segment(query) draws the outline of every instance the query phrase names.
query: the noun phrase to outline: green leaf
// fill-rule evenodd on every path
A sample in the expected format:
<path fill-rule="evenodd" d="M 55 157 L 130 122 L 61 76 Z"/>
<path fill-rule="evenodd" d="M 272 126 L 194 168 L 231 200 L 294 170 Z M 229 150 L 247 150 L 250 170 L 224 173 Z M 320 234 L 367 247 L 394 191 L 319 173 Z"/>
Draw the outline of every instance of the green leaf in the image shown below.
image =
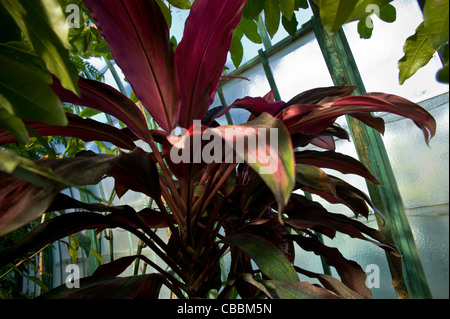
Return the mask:
<path fill-rule="evenodd" d="M 329 34 L 333 34 L 337 32 L 343 24 L 347 22 L 351 16 L 357 4 L 358 0 L 319 0 L 320 14 L 322 23 L 325 29 Z"/>
<path fill-rule="evenodd" d="M 91 248 L 90 251 L 90 252 L 100 263 L 101 264 L 105 263 L 104 262 L 102 257 L 100 253 Z"/>
<path fill-rule="evenodd" d="M 408 79 L 412 76 L 421 68 L 427 64 L 433 56 L 436 51 L 431 44 L 429 40 L 423 23 L 421 23 L 417 29 L 415 34 L 408 38 L 405 43 L 403 50 L 405 54 L 399 62 L 398 65 L 400 71 L 399 76 L 399 83 L 402 84 Z"/>
<path fill-rule="evenodd" d="M 254 20 L 243 18 L 240 22 L 238 28 L 240 28 L 247 38 L 254 43 L 262 44 L 262 41 L 260 34 L 259 36 L 257 24 Z"/>
<path fill-rule="evenodd" d="M 292 16 L 290 20 L 288 19 L 284 16 L 282 16 L 282 23 L 286 31 L 292 36 L 294 36 L 297 30 L 298 22 L 294 13 Z"/>
<path fill-rule="evenodd" d="M 0 100 L 1 104 L 0 109 L 3 108 L 9 113 L 9 117 L 14 116 L 22 119 L 43 122 L 63 126 L 67 124 L 67 120 L 60 101 L 56 95 L 50 88 L 47 83 L 43 81 L 42 75 L 38 69 L 32 68 L 24 63 L 20 60 L 11 59 L 4 54 L 0 47 L 0 65 L 2 65 L 2 71 L 0 75 Z M 4 112 L 2 118 L 7 117 Z M 20 136 L 25 137 L 24 132 Z M 16 133 L 18 135 L 18 131 L 12 131 Z M 16 123 L 16 128 L 19 128 Z"/>
<path fill-rule="evenodd" d="M 434 49 L 438 50 L 441 46 L 449 41 L 449 0 L 427 0 L 424 7 L 423 11 L 424 19 L 424 26 L 428 36 L 429 41 Z"/>
<path fill-rule="evenodd" d="M 372 19 L 369 17 L 365 18 L 367 19 L 363 19 L 359 21 L 358 26 L 358 32 L 360 36 L 361 39 L 368 39 L 372 36 L 373 30 L 373 23 Z M 367 24 L 368 18 L 371 23 Z M 372 26 L 372 27 L 368 27 L 371 26 Z"/>
<path fill-rule="evenodd" d="M 383 7 L 379 13 L 379 18 L 384 21 L 390 23 L 395 22 L 397 17 L 397 14 L 396 9 L 393 5 L 389 4 L 387 4 L 387 5 Z"/>
<path fill-rule="evenodd" d="M 192 4 L 191 5 L 191 1 L 187 0 L 168 0 L 169 3 L 174 6 L 180 9 L 190 9 Z"/>
<path fill-rule="evenodd" d="M 373 14 L 379 15 L 380 13 L 387 4 L 394 0 L 358 0 L 351 15 L 347 21 L 348 22 L 362 20 Z"/>
<path fill-rule="evenodd" d="M 79 113 L 79 116 L 85 118 L 90 118 L 98 114 L 102 113 L 101 111 L 94 109 L 86 107 Z"/>
<path fill-rule="evenodd" d="M 2 171 L 27 180 L 37 186 L 44 187 L 51 189 L 53 185 L 40 179 L 38 176 L 45 177 L 54 180 L 59 181 L 63 180 L 53 172 L 50 168 L 44 167 L 37 165 L 31 160 L 22 157 L 9 150 L 0 150 L 0 171 Z"/>
<path fill-rule="evenodd" d="M 290 262 L 286 258 L 282 252 L 270 242 L 264 239 L 254 235 L 244 234 L 239 234 L 235 235 L 229 236 L 222 240 L 228 244 L 239 248 L 251 257 L 260 268 L 263 273 L 273 280 L 284 281 L 297 282 L 298 278 L 297 274 Z"/>
<path fill-rule="evenodd" d="M 278 30 L 280 22 L 280 18 L 281 16 L 280 11 L 279 4 L 277 0 L 266 0 L 264 7 L 264 18 L 266 29 L 272 39 Z"/>
<path fill-rule="evenodd" d="M 75 233 L 73 236 L 76 238 L 80 248 L 85 252 L 87 258 L 89 256 L 91 249 L 91 239 L 87 236 L 81 233 Z"/>
<path fill-rule="evenodd" d="M 248 18 L 246 19 L 251 19 L 259 17 L 260 14 L 264 8 L 264 7 L 266 0 L 248 0 L 247 4 L 244 6 L 243 13 L 243 17 Z"/>
<path fill-rule="evenodd" d="M 79 95 L 79 89 L 77 84 L 78 76 L 78 72 L 75 66 L 71 62 L 69 56 L 68 27 L 62 9 L 57 0 L 37 0 L 33 1 L 21 0 L 0 0 L 0 2 L 6 9 L 19 27 L 31 43 L 35 51 L 44 61 L 49 71 L 60 79 L 65 88 Z"/>
<path fill-rule="evenodd" d="M 162 0 L 157 0 L 157 2 L 164 16 L 166 21 L 169 28 L 171 28 L 172 23 L 172 19 L 171 12 L 170 10 Z"/>
<path fill-rule="evenodd" d="M 12 114 L 5 109 L 1 107 L 2 104 L 4 104 L 3 98 L 0 94 L 0 129 L 3 129 L 7 131 L 12 135 L 22 144 L 26 144 L 29 139 L 28 132 L 25 125 L 20 118 Z"/>
<path fill-rule="evenodd" d="M 438 81 L 445 83 L 449 83 L 449 44 L 447 43 L 443 48 L 444 67 L 439 70 L 437 76 Z"/>
<path fill-rule="evenodd" d="M 308 0 L 295 0 L 295 10 L 298 10 L 299 8 L 306 9 L 309 7 Z"/>
<path fill-rule="evenodd" d="M 278 0 L 281 12 L 285 18 L 289 20 L 292 18 L 295 8 L 295 0 Z"/>
<path fill-rule="evenodd" d="M 240 37 L 233 36 L 232 43 L 230 48 L 230 52 L 233 63 L 236 68 L 238 68 L 242 61 L 243 57 L 243 47 L 240 39 L 238 38 Z"/>

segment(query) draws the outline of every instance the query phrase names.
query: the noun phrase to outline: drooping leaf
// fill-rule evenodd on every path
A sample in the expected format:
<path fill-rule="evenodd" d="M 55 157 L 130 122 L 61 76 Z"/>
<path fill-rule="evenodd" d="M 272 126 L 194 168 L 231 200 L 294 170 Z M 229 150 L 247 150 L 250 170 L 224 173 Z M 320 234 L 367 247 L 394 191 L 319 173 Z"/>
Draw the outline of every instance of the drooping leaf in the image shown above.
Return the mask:
<path fill-rule="evenodd" d="M 158 298 L 162 284 L 167 281 L 161 274 L 147 274 L 128 277 L 100 276 L 93 276 L 80 279 L 80 288 L 76 289 L 70 289 L 64 284 L 40 296 L 39 299 L 154 299 Z"/>
<path fill-rule="evenodd" d="M 285 223 L 297 229 L 306 229 L 310 228 L 324 234 L 333 240 L 336 230 L 351 237 L 367 241 L 373 243 L 386 251 L 396 257 L 400 257 L 398 251 L 386 238 L 381 231 L 371 228 L 359 221 L 341 214 L 333 213 L 328 212 L 321 204 L 310 200 L 304 196 L 297 194 L 293 194 L 286 210 L 287 217 Z M 325 227 L 333 232 L 326 231 Z M 363 235 L 371 237 L 371 239 Z"/>
<path fill-rule="evenodd" d="M 425 110 L 416 104 L 399 96 L 381 93 L 369 93 L 356 96 L 349 96 L 341 98 L 328 105 L 323 106 L 319 105 L 293 105 L 285 109 L 276 116 L 284 122 L 291 132 L 300 132 L 306 134 L 317 134 L 331 126 L 339 116 L 347 114 L 351 115 L 356 113 L 356 118 L 360 113 L 380 112 L 389 112 L 412 119 L 417 126 L 423 131 L 427 144 L 430 137 L 435 136 L 436 127 L 436 123 L 433 117 Z M 378 126 L 378 121 L 366 121 L 366 124 L 374 123 Z"/>
<path fill-rule="evenodd" d="M 347 111 L 350 111 L 349 107 L 356 109 L 355 111 L 373 112 L 380 111 L 393 113 L 411 119 L 423 132 L 426 142 L 436 134 L 436 122 L 431 114 L 416 104 L 406 99 L 395 95 L 380 93 L 368 93 L 357 96 L 350 96 L 342 98 L 333 103 L 333 108 L 338 107 L 333 111 L 341 113 L 343 111 L 347 114 L 356 113 Z"/>
<path fill-rule="evenodd" d="M 367 16 L 366 20 L 360 20 L 358 24 L 357 29 L 361 39 L 367 39 L 371 38 L 374 29 L 373 26 L 373 22 L 371 18 Z M 367 23 L 367 19 L 369 19 L 370 23 L 370 24 Z"/>
<path fill-rule="evenodd" d="M 396 21 L 397 15 L 396 9 L 393 5 L 389 4 L 387 4 L 380 10 L 379 17 L 382 20 L 386 22 L 391 23 Z"/>
<path fill-rule="evenodd" d="M 282 23 L 286 31 L 292 36 L 294 36 L 297 30 L 298 22 L 295 15 L 293 14 L 290 20 L 288 19 L 283 15 L 282 19 Z"/>
<path fill-rule="evenodd" d="M 259 36 L 257 25 L 255 21 L 251 19 L 243 18 L 240 22 L 238 26 L 242 31 L 246 37 L 254 43 L 262 43 L 262 40 L 260 34 Z"/>
<path fill-rule="evenodd" d="M 243 57 L 243 47 L 240 38 L 233 36 L 232 43 L 230 48 L 230 52 L 231 58 L 235 67 L 238 68 L 240 65 L 242 61 Z"/>
<path fill-rule="evenodd" d="M 286 19 L 291 20 L 293 16 L 295 8 L 295 0 L 278 0 L 280 9 L 281 12 Z"/>
<path fill-rule="evenodd" d="M 63 189 L 69 186 L 65 183 L 56 183 L 52 182 L 54 188 L 43 188 L 32 184 L 21 178 L 8 174 L 0 172 L 0 236 L 10 232 L 30 222 L 40 216 L 50 205 L 57 194 Z M 85 157 L 82 156 L 74 158 L 69 158 L 57 160 L 43 160 L 35 163 L 44 168 L 50 168 L 67 183 L 74 186 L 80 186 L 96 184 L 102 179 L 105 173 L 111 169 L 117 159 L 116 157 L 108 156 L 95 156 Z"/>
<path fill-rule="evenodd" d="M 432 46 L 435 50 L 439 49 L 441 46 L 449 41 L 449 0 L 427 0 L 423 9 L 424 21 L 424 27 L 427 33 L 428 39 Z"/>
<path fill-rule="evenodd" d="M 265 287 L 269 293 L 272 299 L 337 299 L 338 297 L 335 293 L 321 287 L 318 287 L 307 282 L 292 282 L 269 280 L 263 280 L 262 283 Z"/>
<path fill-rule="evenodd" d="M 274 35 L 275 35 L 278 30 L 280 22 L 281 15 L 280 12 L 279 4 L 278 0 L 267 0 L 265 1 L 264 10 L 264 20 L 267 32 L 272 39 Z"/>
<path fill-rule="evenodd" d="M 291 140 L 285 126 L 279 121 L 267 113 L 263 113 L 253 121 L 241 125 L 223 126 L 212 129 L 215 133 L 220 135 L 228 146 L 235 151 L 238 158 L 242 159 L 259 174 L 262 179 L 273 193 L 281 211 L 282 211 L 289 198 L 295 182 L 294 163 Z M 242 141 L 246 139 L 253 139 L 253 145 L 248 144 L 247 147 L 239 147 L 236 141 L 238 139 Z"/>
<path fill-rule="evenodd" d="M 418 70 L 424 66 L 429 62 L 436 51 L 433 47 L 429 40 L 428 35 L 426 31 L 423 23 L 422 22 L 416 30 L 415 34 L 409 37 L 406 41 L 403 50 L 405 54 L 399 61 L 398 66 L 400 71 L 399 76 L 399 83 L 402 84 L 408 79 L 415 74 Z"/>
<path fill-rule="evenodd" d="M 251 257 L 260 268 L 262 272 L 270 278 L 274 280 L 296 282 L 298 281 L 298 277 L 294 269 L 291 264 L 286 258 L 281 251 L 268 241 L 255 235 L 243 234 L 236 234 L 238 235 L 227 236 L 223 241 L 228 244 L 239 248 Z"/>
<path fill-rule="evenodd" d="M 51 77 L 43 75 L 41 69 L 32 65 L 31 63 L 23 63 L 27 56 L 19 51 L 11 48 L 0 47 L 0 63 L 2 66 L 2 71 L 0 74 L 0 128 L 7 129 L 22 142 L 26 142 L 27 133 L 20 121 L 21 119 L 26 120 L 41 121 L 57 125 L 63 126 L 67 124 L 67 120 L 60 101 L 48 86 L 51 82 Z M 10 56 L 13 50 L 18 52 L 15 59 Z"/>
<path fill-rule="evenodd" d="M 352 95 L 356 88 L 355 86 L 333 86 L 329 87 L 317 88 L 305 91 L 297 95 L 287 102 L 278 112 L 282 111 L 292 105 L 297 104 L 320 104 L 321 101 L 325 99 L 329 100 L 347 96 Z"/>
<path fill-rule="evenodd" d="M 84 0 L 101 34 L 109 43 L 112 55 L 130 83 L 136 95 L 155 120 L 164 130 L 169 131 L 175 127 L 178 117 L 179 107 L 178 84 L 174 60 L 174 54 L 169 37 L 169 31 L 164 17 L 156 1 L 132 0 L 123 0 L 113 5 L 107 0 Z"/>
<path fill-rule="evenodd" d="M 158 171 L 155 163 L 151 156 L 138 147 L 136 147 L 131 153 L 122 153 L 119 159 L 112 169 L 107 173 L 115 178 L 115 188 L 119 197 L 121 197 L 129 190 L 140 192 L 154 198 L 159 198 L 161 194 Z"/>
<path fill-rule="evenodd" d="M 264 5 L 266 0 L 248 0 L 246 5 L 244 7 L 243 12 L 243 16 L 248 19 L 250 19 L 257 18 L 264 8 Z"/>
<path fill-rule="evenodd" d="M 354 261 L 344 258 L 337 248 L 331 248 L 324 245 L 317 238 L 308 238 L 304 236 L 295 236 L 293 239 L 304 249 L 307 251 L 311 251 L 318 255 L 324 257 L 328 265 L 335 267 L 343 283 L 363 297 L 368 298 L 372 298 L 372 293 L 366 285 L 366 281 L 367 277 L 366 274 L 359 264 Z"/>
<path fill-rule="evenodd" d="M 50 88 L 57 94 L 61 101 L 77 105 L 89 107 L 109 114 L 126 124 L 132 131 L 135 135 L 145 140 L 147 135 L 149 134 L 144 115 L 132 101 L 112 87 L 106 84 L 96 81 L 83 78 L 80 78 L 78 84 L 82 95 L 78 97 L 69 91 L 64 89 L 56 79 Z"/>
<path fill-rule="evenodd" d="M 135 144 L 131 138 L 123 132 L 113 126 L 109 125 L 90 119 L 85 119 L 81 118 L 76 115 L 67 113 L 68 125 L 63 127 L 51 125 L 41 122 L 24 122 L 37 133 L 42 136 L 53 136 L 76 137 L 81 139 L 86 142 L 93 141 L 102 141 L 109 142 L 117 146 L 117 147 L 130 150 L 135 148 Z M 8 144 L 14 141 L 14 138 L 10 135 L 0 130 L 0 145 Z"/>
<path fill-rule="evenodd" d="M 209 126 L 215 119 L 220 117 L 228 112 L 232 108 L 239 108 L 244 109 L 252 113 L 253 115 L 258 116 L 265 112 L 271 115 L 275 114 L 284 104 L 284 102 L 270 102 L 263 98 L 257 97 L 243 97 L 245 98 L 235 100 L 233 103 L 226 107 L 220 107 L 212 109 L 205 116 L 204 120 L 205 125 Z"/>
<path fill-rule="evenodd" d="M 379 15 L 379 14 L 383 9 L 386 5 L 394 0 L 358 0 L 351 15 L 347 21 L 348 22 L 361 20 L 366 21 L 366 18 L 373 14 Z"/>
<path fill-rule="evenodd" d="M 329 275 L 323 274 L 319 274 L 304 270 L 297 267 L 296 266 L 296 270 L 302 274 L 307 276 L 311 278 L 315 278 L 319 280 L 322 285 L 327 289 L 337 294 L 340 298 L 347 299 L 364 299 L 360 295 L 346 286 L 339 280 Z"/>
<path fill-rule="evenodd" d="M 183 37 L 178 46 L 175 55 L 175 59 L 180 87 L 181 109 L 178 123 L 181 127 L 188 128 L 193 124 L 193 120 L 201 120 L 208 110 L 213 101 L 223 69 L 227 59 L 227 54 L 232 44 L 233 32 L 242 17 L 242 10 L 246 2 L 245 0 L 214 1 L 196 0 L 191 7 L 189 16 L 186 21 Z"/>
<path fill-rule="evenodd" d="M 7 0 L 2 0 L 1 2 L 31 43 L 35 51 L 44 61 L 48 70 L 59 78 L 65 88 L 79 95 L 79 89 L 77 85 L 78 73 L 76 67 L 70 62 L 68 48 L 69 48 L 68 35 L 69 30 L 61 6 L 57 0 L 43 0 L 29 1 L 21 0 L 17 1 Z"/>
<path fill-rule="evenodd" d="M 306 164 L 313 165 L 324 168 L 328 168 L 332 169 L 337 170 L 344 174 L 357 174 L 365 178 L 375 184 L 380 184 L 377 180 L 363 164 L 357 160 L 349 156 L 342 154 L 334 152 L 322 152 L 310 150 L 304 150 L 306 151 L 297 152 L 295 153 L 296 163 L 299 164 Z"/>
<path fill-rule="evenodd" d="M 329 34 L 333 34 L 337 32 L 343 24 L 347 22 L 351 16 L 356 6 L 358 0 L 319 0 L 320 14 L 322 23 L 325 29 Z"/>

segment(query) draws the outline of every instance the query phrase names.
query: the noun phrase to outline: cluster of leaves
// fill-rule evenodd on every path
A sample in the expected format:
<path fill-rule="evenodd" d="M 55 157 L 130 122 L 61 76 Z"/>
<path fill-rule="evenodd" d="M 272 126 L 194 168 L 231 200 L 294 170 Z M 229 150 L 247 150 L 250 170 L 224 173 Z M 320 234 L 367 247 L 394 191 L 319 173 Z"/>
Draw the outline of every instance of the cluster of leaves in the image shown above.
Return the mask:
<path fill-rule="evenodd" d="M 44 294 L 43 298 L 157 298 L 164 284 L 179 298 L 205 298 L 214 290 L 218 298 L 228 298 L 234 288 L 242 298 L 254 298 L 259 295 L 275 298 L 371 298 L 371 293 L 365 284 L 366 275 L 357 263 L 347 259 L 335 248 L 327 247 L 317 238 L 316 232 L 334 239 L 337 232 L 376 244 L 392 256 L 396 267 L 401 266 L 399 252 L 381 233 L 354 219 L 328 211 L 321 205 L 294 191 L 301 190 L 318 195 L 330 202 L 347 205 L 357 215 L 368 216 L 370 207 L 377 211 L 366 194 L 344 181 L 324 172 L 323 168 L 359 175 L 374 183 L 379 183 L 364 166 L 353 158 L 335 152 L 335 138 L 348 139 L 348 133 L 334 123 L 339 116 L 349 115 L 384 133 L 384 122 L 370 113 L 379 111 L 390 112 L 410 118 L 423 132 L 427 142 L 435 134 L 436 124 L 432 116 L 417 105 L 400 97 L 381 93 L 369 93 L 353 97 L 354 87 L 319 88 L 301 93 L 287 102 L 275 102 L 271 92 L 262 98 L 245 97 L 225 106 L 209 109 L 216 93 L 229 50 L 247 4 L 247 0 L 197 0 L 192 4 L 182 39 L 174 52 L 162 1 L 122 0 L 112 7 L 110 0 L 84 0 L 89 17 L 94 21 L 96 30 L 108 44 L 111 54 L 131 85 L 142 109 L 127 97 L 104 83 L 80 77 L 74 86 L 47 66 L 44 73 L 53 82 L 47 87 L 60 101 L 103 112 L 115 117 L 127 127 L 119 128 L 71 113 L 65 113 L 66 126 L 39 118 L 24 118 L 28 135 L 73 137 L 88 141 L 108 142 L 123 150 L 117 155 L 106 155 L 84 150 L 72 157 L 34 161 L 20 158 L 15 153 L 3 152 L 0 176 L 0 235 L 4 235 L 27 224 L 43 214 L 72 209 L 77 211 L 52 217 L 32 230 L 25 238 L 0 253 L 0 266 L 13 262 L 24 255 L 68 236 L 74 242 L 69 244 L 72 249 L 86 244 L 74 235 L 87 229 L 123 228 L 140 239 L 161 259 L 163 264 L 157 264 L 143 255 L 128 256 L 100 266 L 92 275 L 81 280 L 80 289 L 70 290 L 64 285 Z M 137 211 L 128 205 L 111 207 L 110 203 L 81 201 L 62 193 L 66 188 L 97 184 L 106 176 L 114 178 L 116 194 L 121 197 L 129 190 L 141 193 L 153 199 L 156 206 Z M 341 280 L 295 266 L 295 245 L 321 256 L 337 270 Z M 35 23 L 35 18 L 16 17 L 22 10 L 37 10 L 29 1 L 0 2 L 19 27 Z M 247 123 L 220 127 L 215 120 L 233 108 L 243 108 L 251 113 Z M 208 144 L 195 144 L 211 128 L 220 142 L 212 163 L 196 156 L 212 150 Z M 157 272 L 131 277 L 117 277 L 138 258 L 153 267 Z M 267 130 L 266 143 L 258 143 L 257 149 L 237 146 L 234 141 L 254 138 L 262 128 Z M 21 139 L 13 129 L 0 129 L 0 145 L 5 145 Z M 224 281 L 221 277 L 221 259 L 229 254 L 232 261 Z M 175 163 L 171 155 L 182 150 L 191 150 L 187 161 Z M 143 110 L 149 112 L 162 130 L 149 129 Z M 299 273 L 319 280 L 322 286 L 299 281 Z M 169 228 L 171 236 L 167 242 L 156 233 L 157 228 Z M 326 151 L 307 151 L 302 148 L 310 144 L 321 147 Z M 268 158 L 273 165 L 271 174 L 263 173 Z M 135 145 L 138 140 L 151 148 L 150 153 Z M 35 1 L 45 9 L 57 2 Z M 188 6 L 188 1 L 173 1 L 169 4 Z M 180 137 L 171 134 L 176 127 L 182 128 Z M 273 132 L 275 128 L 276 148 L 270 143 Z M 397 285 L 402 277 L 393 277 L 393 284 Z M 43 59 L 36 54 L 30 60 Z"/>
<path fill-rule="evenodd" d="M 448 83 L 448 55 L 449 5 L 447 0 L 417 0 L 423 10 L 424 20 L 417 29 L 415 34 L 406 40 L 404 47 L 405 56 L 399 62 L 399 83 L 402 84 L 430 61 L 433 55 L 439 50 L 444 66 L 438 73 L 437 77 L 439 81 Z M 298 27 L 298 21 L 294 13 L 300 9 L 307 9 L 310 5 L 307 0 L 249 0 L 243 11 L 243 18 L 235 32 L 230 52 L 234 64 L 236 68 L 240 65 L 243 55 L 243 49 L 241 41 L 243 34 L 253 43 L 262 43 L 266 31 L 271 39 L 276 34 L 281 24 L 290 35 L 294 35 Z M 336 33 L 344 24 L 354 21 L 358 21 L 358 31 L 362 39 L 368 39 L 372 36 L 374 25 L 371 16 L 376 15 L 383 21 L 389 23 L 395 22 L 397 15 L 396 8 L 391 4 L 392 0 L 347 0 L 343 1 L 329 0 L 313 0 L 311 6 L 319 6 L 320 16 L 325 29 L 331 34 Z M 265 31 L 258 27 L 258 21 L 264 21 Z"/>
<path fill-rule="evenodd" d="M 424 20 L 417 28 L 415 34 L 408 38 L 404 46 L 404 51 L 405 55 L 399 62 L 399 67 L 400 71 L 399 78 L 401 84 L 402 84 L 430 61 L 434 54 L 438 51 L 444 65 L 442 69 L 438 71 L 437 78 L 440 82 L 449 83 L 449 0 L 429 0 L 423 1 L 418 0 L 423 12 Z"/>

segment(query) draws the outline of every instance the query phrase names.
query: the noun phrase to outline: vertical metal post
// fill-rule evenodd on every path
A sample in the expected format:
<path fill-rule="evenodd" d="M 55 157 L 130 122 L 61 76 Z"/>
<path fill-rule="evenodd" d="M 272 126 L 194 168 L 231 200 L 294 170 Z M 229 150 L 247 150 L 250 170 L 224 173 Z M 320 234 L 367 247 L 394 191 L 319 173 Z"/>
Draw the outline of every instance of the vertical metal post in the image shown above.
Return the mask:
<path fill-rule="evenodd" d="M 367 184 L 372 201 L 386 215 L 387 225 L 383 231 L 388 238 L 392 240 L 399 250 L 402 256 L 403 276 L 403 282 L 395 288 L 398 298 L 413 298 L 428 299 L 432 298 L 425 274 L 415 243 L 411 228 L 407 219 L 406 213 L 390 162 L 381 136 L 378 132 L 355 119 L 347 115 L 347 119 L 358 155 L 362 163 L 366 165 L 383 186 L 377 186 L 367 181 Z M 337 34 L 330 36 L 324 29 L 321 23 L 317 9 L 313 7 L 314 16 L 312 21 L 315 34 L 335 85 L 358 85 L 357 94 L 365 93 L 365 89 L 342 28 Z M 391 271 L 395 271 L 393 265 L 394 261 L 387 255 Z"/>

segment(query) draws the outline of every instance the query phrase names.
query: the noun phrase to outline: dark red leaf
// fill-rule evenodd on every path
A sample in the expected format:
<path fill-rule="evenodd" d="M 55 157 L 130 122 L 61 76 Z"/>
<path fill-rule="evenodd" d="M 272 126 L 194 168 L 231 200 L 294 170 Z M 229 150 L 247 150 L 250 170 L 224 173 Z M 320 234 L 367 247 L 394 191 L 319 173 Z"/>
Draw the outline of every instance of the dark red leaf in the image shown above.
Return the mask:
<path fill-rule="evenodd" d="M 320 104 L 325 99 L 328 101 L 337 99 L 343 97 L 352 95 L 356 88 L 355 86 L 339 86 L 335 87 L 314 88 L 301 93 L 296 96 L 286 103 L 280 111 L 291 106 L 295 104 Z"/>
<path fill-rule="evenodd" d="M 70 289 L 64 284 L 38 297 L 40 299 L 158 299 L 162 285 L 166 283 L 166 279 L 161 274 L 149 274 L 127 277 L 103 276 L 93 276 L 80 279 L 80 288 L 74 289 Z"/>
<path fill-rule="evenodd" d="M 38 217 L 47 210 L 58 193 L 69 186 L 66 184 L 60 184 L 53 181 L 48 181 L 54 184 L 53 188 L 43 188 L 32 184 L 23 179 L 6 173 L 0 172 L 0 235 L 3 235 L 20 227 L 30 222 Z M 81 156 L 73 158 L 67 158 L 55 160 L 48 160 L 36 161 L 37 165 L 52 168 L 55 173 L 71 185 L 75 186 L 94 185 L 100 182 L 106 172 L 108 172 L 118 159 L 118 157 L 110 156 Z"/>
<path fill-rule="evenodd" d="M 122 153 L 114 166 L 107 174 L 115 178 L 115 186 L 118 196 L 121 197 L 129 190 L 140 192 L 152 198 L 159 198 L 161 194 L 161 190 L 159 180 L 159 174 L 155 163 L 152 157 L 140 148 L 136 147 L 131 153 Z"/>
<path fill-rule="evenodd" d="M 371 298 L 372 294 L 370 290 L 366 285 L 366 281 L 367 277 L 364 271 L 359 264 L 354 261 L 344 258 L 337 248 L 330 248 L 321 243 L 318 239 L 295 235 L 290 237 L 300 245 L 300 247 L 307 251 L 311 251 L 318 255 L 324 257 L 328 265 L 335 267 L 343 283 L 363 297 L 366 298 Z"/>
<path fill-rule="evenodd" d="M 334 152 L 322 152 L 310 150 L 311 151 L 305 150 L 307 151 L 295 152 L 296 164 L 305 164 L 314 165 L 323 168 L 327 168 L 336 170 L 344 174 L 356 174 L 361 176 L 365 178 L 375 184 L 380 185 L 378 181 L 362 163 L 352 157 L 342 154 Z"/>
<path fill-rule="evenodd" d="M 84 0 L 100 32 L 109 44 L 114 59 L 130 83 L 136 95 L 158 124 L 166 131 L 172 130 L 177 123 L 180 103 L 179 98 L 177 77 L 174 60 L 174 52 L 169 40 L 169 30 L 167 24 L 158 4 L 156 1 L 136 0 L 124 0 L 116 1 L 112 5 L 110 0 Z"/>
<path fill-rule="evenodd" d="M 26 121 L 25 123 L 32 128 L 41 136 L 52 136 L 75 137 L 79 138 L 86 142 L 95 141 L 102 141 L 109 142 L 120 148 L 130 150 L 135 148 L 135 144 L 131 138 L 123 132 L 113 126 L 109 125 L 90 119 L 84 119 L 74 114 L 66 113 L 68 121 L 68 125 L 63 127 L 40 122 L 32 122 Z M 8 144 L 15 141 L 15 138 L 5 131 L 0 131 L 0 145 Z"/>
<path fill-rule="evenodd" d="M 51 87 L 61 100 L 61 101 L 77 105 L 89 107 L 106 113 L 115 117 L 127 125 L 134 134 L 144 140 L 148 133 L 146 121 L 144 116 L 137 106 L 129 99 L 111 86 L 100 82 L 79 77 L 78 83 L 81 94 L 81 98 L 69 91 L 63 88 L 58 80 L 54 77 L 54 82 Z"/>
<path fill-rule="evenodd" d="M 190 9 L 190 13 L 185 25 L 183 37 L 176 50 L 175 59 L 180 87 L 181 109 L 178 123 L 181 127 L 188 128 L 193 124 L 193 120 L 201 120 L 208 110 L 213 101 L 223 69 L 227 59 L 227 55 L 231 45 L 233 32 L 239 23 L 246 0 L 196 0 Z"/>

